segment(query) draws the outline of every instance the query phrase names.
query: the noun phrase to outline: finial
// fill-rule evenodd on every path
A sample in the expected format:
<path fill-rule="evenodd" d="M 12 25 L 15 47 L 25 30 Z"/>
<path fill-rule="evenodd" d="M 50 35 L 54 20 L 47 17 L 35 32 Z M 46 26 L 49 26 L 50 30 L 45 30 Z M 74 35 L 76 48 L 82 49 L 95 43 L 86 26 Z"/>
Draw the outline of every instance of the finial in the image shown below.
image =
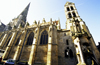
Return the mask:
<path fill-rule="evenodd" d="M 34 20 L 33 24 L 37 24 L 36 20 Z"/>
<path fill-rule="evenodd" d="M 52 25 L 52 18 L 50 18 L 50 22 Z"/>
<path fill-rule="evenodd" d="M 40 24 L 40 20 L 39 19 L 38 24 Z"/>
<path fill-rule="evenodd" d="M 26 22 L 25 27 L 29 26 L 29 24 L 30 23 Z"/>
<path fill-rule="evenodd" d="M 45 19 L 44 17 L 42 22 L 45 23 L 46 22 Z"/>
<path fill-rule="evenodd" d="M 50 22 L 52 22 L 52 18 L 50 18 Z"/>

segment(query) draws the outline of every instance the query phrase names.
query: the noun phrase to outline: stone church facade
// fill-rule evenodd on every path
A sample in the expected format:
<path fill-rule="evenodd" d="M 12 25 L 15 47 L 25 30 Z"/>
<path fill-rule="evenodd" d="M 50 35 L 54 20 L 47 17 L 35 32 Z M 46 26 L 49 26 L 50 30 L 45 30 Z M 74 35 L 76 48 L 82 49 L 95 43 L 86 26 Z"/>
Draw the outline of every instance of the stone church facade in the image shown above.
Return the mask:
<path fill-rule="evenodd" d="M 6 50 L 5 51 L 3 55 L 3 60 L 12 59 L 20 61 L 20 60 L 27 61 L 29 65 L 87 65 L 91 64 L 90 65 L 94 64 L 95 65 L 99 65 L 100 63 L 100 54 L 97 48 L 96 47 L 95 43 L 91 34 L 88 29 L 88 28 L 85 23 L 80 17 L 78 14 L 77 10 L 74 3 L 70 2 L 66 2 L 65 6 L 64 6 L 66 18 L 67 19 L 66 24 L 66 29 L 61 29 L 60 22 L 60 20 L 52 21 L 52 19 L 51 18 L 49 22 L 44 21 L 46 20 L 44 18 L 42 22 L 42 23 L 34 21 L 34 24 L 30 25 L 29 24 L 26 20 L 27 15 L 29 6 L 31 4 L 28 4 L 28 5 L 20 15 L 11 22 L 10 22 L 8 27 L 6 27 L 5 31 L 0 32 L 0 49 Z M 11 29 L 8 28 L 10 27 Z"/>

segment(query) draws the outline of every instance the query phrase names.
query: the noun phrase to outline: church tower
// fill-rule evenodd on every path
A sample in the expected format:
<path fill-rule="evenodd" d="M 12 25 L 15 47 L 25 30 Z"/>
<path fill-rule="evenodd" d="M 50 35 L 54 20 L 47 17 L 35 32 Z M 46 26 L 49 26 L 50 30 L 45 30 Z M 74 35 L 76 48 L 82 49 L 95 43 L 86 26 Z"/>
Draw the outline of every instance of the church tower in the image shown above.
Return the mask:
<path fill-rule="evenodd" d="M 29 8 L 30 4 L 30 2 L 26 7 L 18 16 L 18 17 L 12 20 L 13 21 L 13 25 L 12 26 L 14 25 L 15 26 L 18 28 L 20 24 L 23 28 L 25 26 L 26 22 L 26 20 Z"/>
<path fill-rule="evenodd" d="M 68 31 L 69 29 L 72 35 L 73 42 L 76 50 L 76 55 L 78 62 L 77 64 L 80 65 L 88 65 L 89 64 L 88 61 L 90 61 L 92 63 L 93 60 L 94 65 L 98 65 L 100 62 L 100 55 L 98 54 L 100 54 L 96 47 L 95 43 L 91 34 L 88 29 L 88 28 L 85 23 L 80 17 L 78 13 L 74 3 L 70 2 L 67 2 L 64 7 L 65 11 L 66 19 L 67 19 L 66 24 L 66 28 Z M 88 60 L 89 57 L 90 60 Z"/>

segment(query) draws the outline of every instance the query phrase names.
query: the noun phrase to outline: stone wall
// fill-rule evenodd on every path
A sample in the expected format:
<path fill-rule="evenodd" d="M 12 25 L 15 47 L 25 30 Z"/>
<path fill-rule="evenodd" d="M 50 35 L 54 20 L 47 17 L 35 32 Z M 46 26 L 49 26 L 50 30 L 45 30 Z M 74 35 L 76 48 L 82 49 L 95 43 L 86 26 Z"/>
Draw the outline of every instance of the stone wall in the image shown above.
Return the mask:
<path fill-rule="evenodd" d="M 76 64 L 75 57 L 75 52 L 74 45 L 70 36 L 70 32 L 58 32 L 58 65 L 75 65 Z M 70 50 L 72 50 L 73 54 L 72 52 L 73 57 L 71 58 L 69 54 L 69 49 Z M 65 52 L 66 49 L 68 52 L 68 57 L 65 56 L 66 53 Z M 68 40 L 68 46 L 66 41 L 66 40 Z"/>
<path fill-rule="evenodd" d="M 46 63 L 47 61 L 47 54 L 48 46 L 46 45 L 38 45 L 36 49 L 36 50 L 35 63 Z"/>
<path fill-rule="evenodd" d="M 33 46 L 29 45 L 28 46 L 24 46 L 21 52 L 19 53 L 21 53 L 20 58 L 20 60 L 27 61 L 29 60 L 29 56 L 31 51 L 31 47 Z"/>
<path fill-rule="evenodd" d="M 17 49 L 17 46 L 12 46 L 11 50 L 9 50 L 11 51 L 7 53 L 10 53 L 8 55 L 8 59 L 13 59 L 15 53 Z"/>

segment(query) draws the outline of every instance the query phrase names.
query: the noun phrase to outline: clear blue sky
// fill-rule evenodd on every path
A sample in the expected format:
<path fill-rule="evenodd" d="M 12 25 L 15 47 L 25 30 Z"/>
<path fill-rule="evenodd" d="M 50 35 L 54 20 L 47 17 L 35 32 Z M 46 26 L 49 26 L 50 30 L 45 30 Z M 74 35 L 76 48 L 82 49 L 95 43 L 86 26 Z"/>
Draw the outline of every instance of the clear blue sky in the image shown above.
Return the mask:
<path fill-rule="evenodd" d="M 80 17 L 83 19 L 88 27 L 97 45 L 99 41 L 100 43 L 100 28 L 99 30 L 100 26 L 100 0 L 0 0 L 0 17 L 1 23 L 2 21 L 5 25 L 6 24 L 13 19 L 13 18 L 18 16 L 28 4 L 30 1 L 31 3 L 28 14 L 27 19 L 27 20 L 30 24 L 31 25 L 32 25 L 34 20 L 38 21 L 39 19 L 42 23 L 42 20 L 44 17 L 47 22 L 50 20 L 51 17 L 53 20 L 58 20 L 58 18 L 60 18 L 61 26 L 62 29 L 65 29 L 65 25 L 66 19 L 64 10 L 64 6 L 67 1 L 75 3 L 77 9 Z"/>

